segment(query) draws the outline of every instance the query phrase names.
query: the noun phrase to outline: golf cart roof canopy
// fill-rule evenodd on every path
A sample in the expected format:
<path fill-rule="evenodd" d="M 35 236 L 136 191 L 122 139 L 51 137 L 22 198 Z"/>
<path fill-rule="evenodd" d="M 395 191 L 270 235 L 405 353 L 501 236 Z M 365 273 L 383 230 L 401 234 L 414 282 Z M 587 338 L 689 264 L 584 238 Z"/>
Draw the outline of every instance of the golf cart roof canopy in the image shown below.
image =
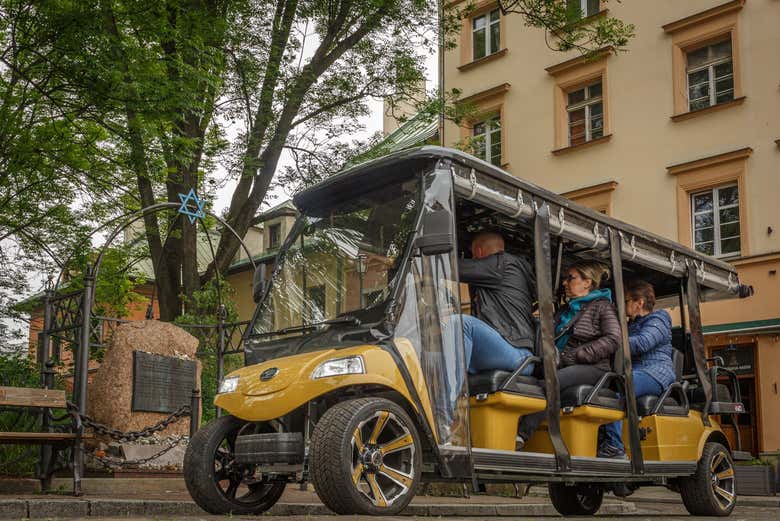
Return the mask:
<path fill-rule="evenodd" d="M 456 195 L 476 202 L 504 215 L 529 223 L 540 206 L 547 205 L 550 211 L 550 228 L 552 234 L 594 250 L 608 251 L 610 229 L 616 230 L 622 237 L 623 258 L 628 261 L 677 278 L 683 278 L 690 269 L 704 289 L 702 300 L 750 296 L 753 287 L 740 284 L 735 268 L 729 264 L 652 233 L 577 204 L 557 194 L 514 176 L 489 163 L 457 150 L 435 146 L 425 146 L 398 152 L 347 169 L 294 196 L 294 203 L 305 212 L 312 212 L 350 198 L 366 189 L 404 181 L 424 169 L 436 167 L 452 169 Z"/>

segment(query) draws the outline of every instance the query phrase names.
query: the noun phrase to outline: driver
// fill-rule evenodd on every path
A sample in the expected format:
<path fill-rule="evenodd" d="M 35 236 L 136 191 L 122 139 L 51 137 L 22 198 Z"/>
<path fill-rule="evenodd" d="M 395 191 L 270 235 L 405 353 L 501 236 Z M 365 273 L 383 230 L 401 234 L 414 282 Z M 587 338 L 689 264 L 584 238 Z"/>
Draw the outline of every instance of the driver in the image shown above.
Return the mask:
<path fill-rule="evenodd" d="M 534 344 L 535 330 L 532 320 L 532 308 L 535 297 L 535 277 L 530 264 L 527 260 L 506 252 L 504 237 L 497 232 L 483 231 L 475 236 L 471 244 L 472 259 L 459 259 L 459 281 L 469 283 L 473 315 L 462 315 L 466 360 L 469 373 L 473 374 L 482 371 L 495 369 L 513 371 L 528 357 L 532 355 L 531 350 Z M 521 374 L 528 376 L 533 372 L 533 364 L 529 364 Z"/>

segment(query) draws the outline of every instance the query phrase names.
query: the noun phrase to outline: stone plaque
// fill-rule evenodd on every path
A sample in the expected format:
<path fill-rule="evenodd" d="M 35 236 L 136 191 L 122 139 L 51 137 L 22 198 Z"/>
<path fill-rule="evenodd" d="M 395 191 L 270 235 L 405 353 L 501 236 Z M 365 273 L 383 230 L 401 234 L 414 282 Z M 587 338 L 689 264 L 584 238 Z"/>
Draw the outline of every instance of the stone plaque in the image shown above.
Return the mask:
<path fill-rule="evenodd" d="M 174 412 L 183 405 L 189 405 L 191 401 L 192 390 L 196 387 L 196 361 L 138 351 L 133 351 L 133 370 L 132 411 L 138 411 L 168 413 Z"/>

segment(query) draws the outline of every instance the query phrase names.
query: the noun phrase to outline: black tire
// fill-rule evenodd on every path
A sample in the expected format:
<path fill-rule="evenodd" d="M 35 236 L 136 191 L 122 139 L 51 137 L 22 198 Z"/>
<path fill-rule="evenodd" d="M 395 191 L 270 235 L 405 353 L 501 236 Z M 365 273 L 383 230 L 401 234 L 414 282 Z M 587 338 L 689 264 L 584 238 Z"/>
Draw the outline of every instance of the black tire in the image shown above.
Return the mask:
<path fill-rule="evenodd" d="M 258 515 L 270 509 L 280 498 L 285 488 L 285 482 L 262 483 L 249 481 L 253 467 L 234 464 L 233 451 L 237 435 L 246 422 L 232 416 L 223 416 L 212 421 L 200 429 L 191 439 L 184 456 L 183 471 L 186 486 L 195 503 L 208 513 L 219 515 Z"/>
<path fill-rule="evenodd" d="M 728 449 L 718 442 L 707 442 L 698 463 L 696 473 L 691 477 L 680 478 L 679 483 L 681 497 L 686 508 L 690 514 L 702 516 L 729 516 L 735 506 L 737 498 L 736 489 L 736 481 L 734 464 Z"/>
<path fill-rule="evenodd" d="M 593 515 L 600 509 L 603 498 L 603 488 L 599 486 L 587 484 L 568 485 L 561 483 L 549 483 L 548 487 L 550 499 L 555 509 L 563 516 L 589 515 Z"/>
<path fill-rule="evenodd" d="M 418 433 L 413 422 L 403 408 L 391 401 L 379 398 L 363 398 L 342 402 L 329 409 L 321 418 L 313 431 L 310 448 L 309 470 L 312 483 L 319 497 L 328 508 L 338 514 L 383 515 L 395 515 L 404 509 L 414 496 L 420 481 L 422 454 Z"/>

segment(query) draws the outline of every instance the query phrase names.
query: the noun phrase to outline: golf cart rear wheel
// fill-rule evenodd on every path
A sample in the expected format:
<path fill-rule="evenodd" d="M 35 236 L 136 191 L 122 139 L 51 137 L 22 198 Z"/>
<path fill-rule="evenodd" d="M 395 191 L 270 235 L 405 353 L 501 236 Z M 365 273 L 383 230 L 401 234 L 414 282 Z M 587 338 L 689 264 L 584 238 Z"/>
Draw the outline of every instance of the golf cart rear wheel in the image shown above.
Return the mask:
<path fill-rule="evenodd" d="M 680 479 L 680 491 L 683 502 L 689 513 L 693 515 L 710 516 L 728 516 L 735 507 L 737 498 L 735 472 L 733 461 L 727 448 L 717 442 L 710 442 L 705 444 L 703 452 L 698 464 L 696 473 L 692 476 Z"/>
<path fill-rule="evenodd" d="M 246 426 L 251 433 L 258 429 L 233 416 L 223 416 L 212 421 L 199 430 L 191 439 L 184 457 L 183 472 L 187 488 L 195 503 L 208 513 L 219 515 L 258 515 L 270 509 L 280 498 L 285 488 L 285 482 L 268 482 L 258 481 L 254 475 L 254 465 L 243 465 L 235 462 L 235 445 L 238 434 Z"/>
<path fill-rule="evenodd" d="M 586 515 L 593 515 L 599 510 L 603 499 L 603 489 L 598 486 L 586 484 L 568 485 L 561 483 L 549 483 L 548 487 L 550 499 L 554 507 L 560 514 L 565 516 Z"/>
<path fill-rule="evenodd" d="M 327 507 L 338 514 L 395 515 L 406 507 L 414 496 L 420 480 L 422 453 L 415 425 L 403 408 L 389 400 L 373 398 L 344 401 L 330 408 L 318 422 L 312 435 L 309 466 L 311 480 L 318 495 Z"/>

